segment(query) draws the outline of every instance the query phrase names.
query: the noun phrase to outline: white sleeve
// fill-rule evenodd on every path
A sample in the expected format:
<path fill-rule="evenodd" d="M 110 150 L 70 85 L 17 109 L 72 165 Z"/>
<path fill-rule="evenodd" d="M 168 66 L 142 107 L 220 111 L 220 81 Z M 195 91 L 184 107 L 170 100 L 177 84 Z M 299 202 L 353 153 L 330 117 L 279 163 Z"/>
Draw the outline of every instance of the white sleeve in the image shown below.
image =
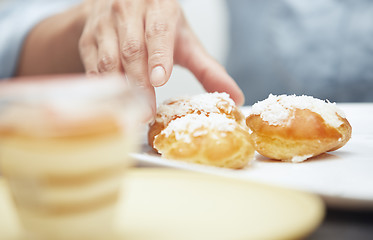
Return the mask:
<path fill-rule="evenodd" d="M 31 29 L 42 20 L 52 15 L 62 11 L 78 3 L 78 0 L 55 0 L 51 1 L 45 0 L 10 0 L 3 2 L 0 6 L 0 79 L 12 77 L 15 73 L 20 52 L 24 41 Z"/>

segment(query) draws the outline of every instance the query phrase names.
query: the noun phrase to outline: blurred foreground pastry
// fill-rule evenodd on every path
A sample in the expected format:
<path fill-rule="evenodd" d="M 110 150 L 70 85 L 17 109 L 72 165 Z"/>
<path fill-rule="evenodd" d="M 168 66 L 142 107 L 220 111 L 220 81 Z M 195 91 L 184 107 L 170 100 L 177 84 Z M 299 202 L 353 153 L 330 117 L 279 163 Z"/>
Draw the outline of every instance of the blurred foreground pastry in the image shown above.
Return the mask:
<path fill-rule="evenodd" d="M 155 122 L 150 125 L 148 136 L 149 144 L 159 153 L 164 157 L 172 159 L 221 167 L 234 168 L 241 168 L 247 165 L 253 158 L 255 149 L 252 144 L 250 135 L 247 128 L 244 123 L 244 117 L 243 115 L 226 93 L 207 93 L 191 97 L 186 97 L 168 100 L 163 105 L 159 106 Z"/>
<path fill-rule="evenodd" d="M 253 105 L 251 115 L 247 116 L 246 123 L 251 130 L 256 150 L 261 154 L 272 159 L 296 162 L 301 162 L 309 158 L 328 151 L 333 151 L 343 146 L 347 143 L 351 136 L 352 129 L 343 112 L 333 103 L 327 102 L 308 96 L 283 95 L 277 96 L 270 94 L 268 98 Z"/>

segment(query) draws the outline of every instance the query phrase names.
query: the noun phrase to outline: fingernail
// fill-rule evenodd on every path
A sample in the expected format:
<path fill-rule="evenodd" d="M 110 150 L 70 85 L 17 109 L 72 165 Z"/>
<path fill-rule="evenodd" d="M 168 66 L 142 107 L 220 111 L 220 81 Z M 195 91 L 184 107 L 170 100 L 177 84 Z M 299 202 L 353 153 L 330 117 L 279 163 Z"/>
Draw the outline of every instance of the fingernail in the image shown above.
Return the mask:
<path fill-rule="evenodd" d="M 151 73 L 150 80 L 153 86 L 156 87 L 163 85 L 165 82 L 165 76 L 166 74 L 164 68 L 162 66 L 158 66 L 154 68 Z"/>

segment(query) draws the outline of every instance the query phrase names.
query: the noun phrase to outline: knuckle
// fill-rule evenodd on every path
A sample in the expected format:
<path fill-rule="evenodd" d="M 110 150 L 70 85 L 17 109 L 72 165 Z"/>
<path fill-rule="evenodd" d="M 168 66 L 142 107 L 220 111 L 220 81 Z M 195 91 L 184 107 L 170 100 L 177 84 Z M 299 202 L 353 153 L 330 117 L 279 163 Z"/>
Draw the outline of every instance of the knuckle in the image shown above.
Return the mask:
<path fill-rule="evenodd" d="M 118 0 L 114 0 L 111 5 L 111 12 L 114 14 L 122 16 L 126 15 L 126 12 L 132 12 L 134 8 L 134 1 L 128 1 Z"/>
<path fill-rule="evenodd" d="M 179 4 L 174 1 L 170 1 L 172 2 L 167 3 L 168 8 L 166 9 L 168 9 L 168 13 L 172 19 L 176 19 L 181 16 L 182 10 Z"/>
<path fill-rule="evenodd" d="M 167 58 L 167 54 L 165 50 L 154 50 L 156 51 L 151 52 L 149 56 L 149 62 L 156 63 L 162 62 Z"/>
<path fill-rule="evenodd" d="M 85 49 L 87 49 L 89 45 L 90 47 L 92 40 L 91 42 L 91 37 L 86 34 L 83 33 L 79 40 L 78 45 L 80 52 L 85 52 Z"/>
<path fill-rule="evenodd" d="M 143 88 L 144 89 L 148 87 L 146 83 L 143 81 L 134 81 L 134 85 L 138 88 Z"/>
<path fill-rule="evenodd" d="M 135 6 L 135 2 L 137 1 L 124 1 L 124 8 L 130 11 L 132 11 Z"/>
<path fill-rule="evenodd" d="M 126 40 L 122 45 L 121 50 L 121 54 L 124 60 L 135 60 L 139 58 L 144 55 L 146 51 L 145 48 L 144 44 L 141 41 L 137 40 Z"/>
<path fill-rule="evenodd" d="M 111 5 L 111 9 L 113 13 L 122 13 L 123 9 L 122 1 L 118 0 L 114 0 Z"/>
<path fill-rule="evenodd" d="M 179 6 L 175 6 L 173 10 L 171 11 L 173 12 L 176 19 L 179 19 L 183 14 L 181 8 Z"/>
<path fill-rule="evenodd" d="M 146 84 L 146 81 L 142 76 L 134 75 L 131 74 L 131 76 L 127 71 L 126 75 L 129 82 L 131 86 L 133 86 L 137 88 L 141 88 L 145 89 L 148 88 L 148 84 Z"/>
<path fill-rule="evenodd" d="M 152 23 L 149 28 L 146 29 L 146 38 L 148 39 L 153 38 L 159 36 L 165 35 L 169 30 L 169 24 L 164 22 L 154 22 L 156 23 Z"/>
<path fill-rule="evenodd" d="M 94 24 L 96 31 L 100 34 L 102 34 L 105 30 L 106 29 L 107 29 L 109 25 L 108 23 L 110 23 L 110 17 L 106 15 L 101 15 L 96 21 Z"/>
<path fill-rule="evenodd" d="M 167 5 L 168 6 L 173 4 L 177 1 L 173 0 L 147 0 L 148 4 L 150 3 L 155 4 L 163 5 L 163 6 Z"/>
<path fill-rule="evenodd" d="M 118 61 L 116 61 L 116 59 L 110 56 L 105 56 L 101 58 L 98 63 L 98 70 L 101 72 L 108 72 L 112 71 L 116 69 L 118 65 Z"/>
<path fill-rule="evenodd" d="M 147 81 L 146 83 L 145 79 L 143 80 L 139 80 L 134 82 L 133 85 L 136 89 L 140 89 L 141 91 L 145 91 L 145 92 L 149 91 L 153 88 L 149 82 Z"/>

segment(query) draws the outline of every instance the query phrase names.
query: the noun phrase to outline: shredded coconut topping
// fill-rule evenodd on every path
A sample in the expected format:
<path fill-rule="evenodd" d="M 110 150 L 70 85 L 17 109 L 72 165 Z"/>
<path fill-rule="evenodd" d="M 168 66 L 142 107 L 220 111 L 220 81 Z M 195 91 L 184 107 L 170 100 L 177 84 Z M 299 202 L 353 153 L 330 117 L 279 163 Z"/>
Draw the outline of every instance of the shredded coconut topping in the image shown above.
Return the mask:
<path fill-rule="evenodd" d="M 216 92 L 212 93 L 206 93 L 190 97 L 183 97 L 175 98 L 168 100 L 158 107 L 156 122 L 162 122 L 167 123 L 172 120 L 172 118 L 176 116 L 178 117 L 186 115 L 186 114 L 195 113 L 209 114 L 210 113 L 220 113 L 223 109 L 227 114 L 231 113 L 235 105 L 234 101 L 231 99 L 227 93 L 220 93 Z"/>
<path fill-rule="evenodd" d="M 288 119 L 291 110 L 296 109 L 308 109 L 320 115 L 325 121 L 325 122 L 331 126 L 336 127 L 340 126 L 342 123 L 338 117 L 338 115 L 344 118 L 345 116 L 344 112 L 337 107 L 336 103 L 332 103 L 327 100 L 325 101 L 308 96 L 304 95 L 300 96 L 292 95 L 280 95 L 278 96 L 270 94 L 268 98 L 262 101 L 258 102 L 252 106 L 252 114 L 260 115 L 263 120 L 267 122 L 271 125 L 280 125 L 284 123 L 286 119 Z"/>
<path fill-rule="evenodd" d="M 166 128 L 162 130 L 161 134 L 165 135 L 167 137 L 173 133 L 174 133 L 177 140 L 181 140 L 187 143 L 191 141 L 191 136 L 195 137 L 204 135 L 208 134 L 211 130 L 215 130 L 222 133 L 227 132 L 231 132 L 235 130 L 237 123 L 232 119 L 227 118 L 224 114 L 211 113 L 209 116 L 198 114 L 189 114 L 183 117 L 174 120 L 170 122 Z"/>

